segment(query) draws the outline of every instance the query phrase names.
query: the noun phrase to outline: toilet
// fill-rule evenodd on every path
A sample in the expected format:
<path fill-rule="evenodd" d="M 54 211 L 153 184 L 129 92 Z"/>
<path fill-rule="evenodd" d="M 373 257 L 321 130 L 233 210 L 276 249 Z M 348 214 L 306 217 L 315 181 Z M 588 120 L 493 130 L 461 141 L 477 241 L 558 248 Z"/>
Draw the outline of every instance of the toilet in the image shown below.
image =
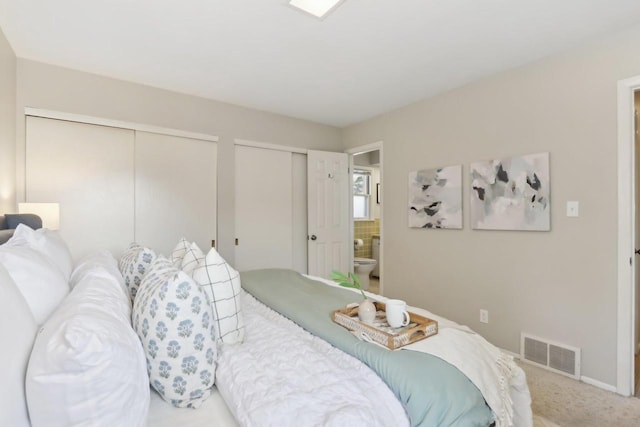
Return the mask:
<path fill-rule="evenodd" d="M 373 259 L 354 257 L 354 270 L 355 274 L 359 277 L 361 286 L 363 290 L 369 290 L 369 278 L 370 274 L 376 266 L 377 261 Z"/>

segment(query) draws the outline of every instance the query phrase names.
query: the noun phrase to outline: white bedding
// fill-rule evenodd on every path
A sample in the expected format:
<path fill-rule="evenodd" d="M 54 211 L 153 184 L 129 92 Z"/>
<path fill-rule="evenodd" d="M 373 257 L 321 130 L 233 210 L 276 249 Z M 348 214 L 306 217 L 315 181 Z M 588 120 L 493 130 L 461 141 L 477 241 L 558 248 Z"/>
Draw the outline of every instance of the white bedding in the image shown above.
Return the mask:
<path fill-rule="evenodd" d="M 315 426 L 319 425 L 346 426 L 361 425 L 365 419 L 368 426 L 409 426 L 409 421 L 403 407 L 383 381 L 370 369 L 358 360 L 335 348 L 321 339 L 314 336 L 259 302 L 243 290 L 242 301 L 246 325 L 246 333 L 244 343 L 236 345 L 225 345 L 219 354 L 216 384 L 230 409 L 242 426 Z"/>
<path fill-rule="evenodd" d="M 469 378 L 481 392 L 494 413 L 497 427 L 505 426 L 532 427 L 531 399 L 524 371 L 515 364 L 512 357 L 504 353 L 469 328 L 420 308 L 408 307 L 413 312 L 438 321 L 439 333 L 431 338 L 408 345 L 404 349 L 432 354 L 446 361 L 457 368 Z M 340 287 L 337 283 L 317 277 L 305 276 L 333 287 Z M 368 293 L 371 298 L 383 302 L 387 300 L 384 296 Z M 354 292 L 360 292 L 354 289 L 348 289 Z M 473 354 L 472 358 L 467 356 Z"/>
<path fill-rule="evenodd" d="M 151 397 L 148 421 L 148 427 L 237 427 L 238 424 L 218 391 L 214 385 L 210 395 L 198 409 L 184 408 L 176 408 L 164 400 L 155 390 L 151 389 Z"/>

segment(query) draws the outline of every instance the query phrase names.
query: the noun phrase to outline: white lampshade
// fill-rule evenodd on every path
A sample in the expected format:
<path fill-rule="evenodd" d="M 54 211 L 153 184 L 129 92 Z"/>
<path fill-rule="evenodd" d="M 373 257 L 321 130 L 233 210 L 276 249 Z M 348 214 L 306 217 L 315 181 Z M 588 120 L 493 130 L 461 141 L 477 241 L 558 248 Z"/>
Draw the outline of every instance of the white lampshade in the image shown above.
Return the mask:
<path fill-rule="evenodd" d="M 60 223 L 60 218 L 59 203 L 18 203 L 18 213 L 29 213 L 38 215 L 42 220 L 44 228 L 55 230 L 59 229 Z"/>

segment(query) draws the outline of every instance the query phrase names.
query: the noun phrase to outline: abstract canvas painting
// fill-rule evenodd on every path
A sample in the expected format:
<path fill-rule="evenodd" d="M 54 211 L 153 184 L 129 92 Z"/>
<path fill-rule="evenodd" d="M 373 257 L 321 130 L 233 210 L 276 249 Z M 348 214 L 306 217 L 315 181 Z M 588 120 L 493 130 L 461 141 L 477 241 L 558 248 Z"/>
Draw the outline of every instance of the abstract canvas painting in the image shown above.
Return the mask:
<path fill-rule="evenodd" d="M 416 228 L 462 229 L 462 165 L 441 168 L 420 170 L 409 173 L 409 227 Z"/>
<path fill-rule="evenodd" d="M 470 212 L 472 229 L 550 231 L 550 208 L 549 153 L 535 154 L 474 163 L 470 165 L 471 185 L 470 193 L 471 203 Z"/>

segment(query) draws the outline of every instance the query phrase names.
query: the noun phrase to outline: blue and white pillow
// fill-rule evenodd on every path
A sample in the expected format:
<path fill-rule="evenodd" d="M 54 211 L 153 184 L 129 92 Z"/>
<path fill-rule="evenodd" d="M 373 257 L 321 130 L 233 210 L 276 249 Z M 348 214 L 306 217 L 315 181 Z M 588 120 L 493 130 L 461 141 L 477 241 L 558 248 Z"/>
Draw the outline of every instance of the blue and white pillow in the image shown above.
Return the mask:
<path fill-rule="evenodd" d="M 118 265 L 121 272 L 124 278 L 125 285 L 129 292 L 132 303 L 133 302 L 143 278 L 153 262 L 156 258 L 156 253 L 151 249 L 141 246 L 134 242 L 129 247 L 124 253 L 120 259 Z"/>
<path fill-rule="evenodd" d="M 151 385 L 164 399 L 177 407 L 197 408 L 209 397 L 211 388 L 214 384 L 217 358 L 213 321 L 210 308 L 205 294 L 189 275 L 173 267 L 170 261 L 163 257 L 158 257 L 143 280 L 134 303 L 133 314 L 133 327 L 142 342 L 147 360 L 147 368 Z"/>

